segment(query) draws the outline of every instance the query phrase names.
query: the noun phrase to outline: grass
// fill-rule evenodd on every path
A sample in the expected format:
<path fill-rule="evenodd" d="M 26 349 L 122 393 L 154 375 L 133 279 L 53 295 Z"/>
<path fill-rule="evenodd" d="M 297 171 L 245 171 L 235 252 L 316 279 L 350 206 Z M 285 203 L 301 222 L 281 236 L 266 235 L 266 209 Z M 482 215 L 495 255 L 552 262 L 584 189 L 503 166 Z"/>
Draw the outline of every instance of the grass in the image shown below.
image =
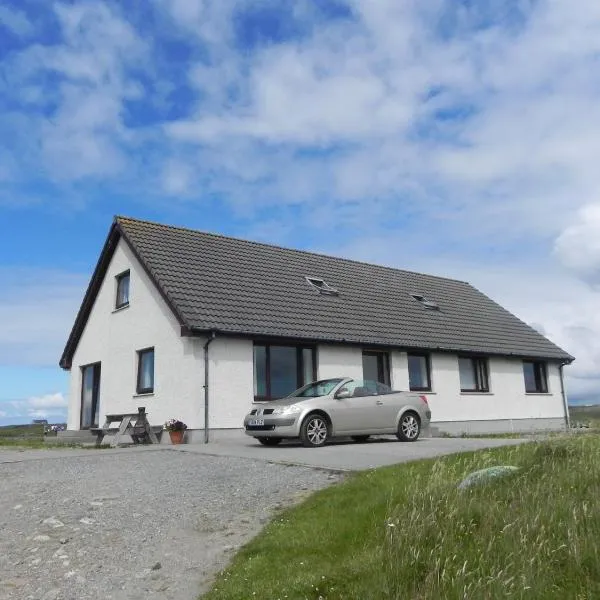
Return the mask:
<path fill-rule="evenodd" d="M 45 440 L 44 431 L 44 425 L 40 424 L 29 424 L 27 425 L 22 425 L 0 426 L 0 448 L 6 447 L 23 448 L 44 449 L 55 448 L 85 448 L 96 449 L 97 447 L 93 445 L 86 445 L 74 443 L 49 443 Z M 108 448 L 110 445 L 103 445 L 97 448 Z M 56 439 L 52 437 L 51 441 Z"/>
<path fill-rule="evenodd" d="M 0 427 L 0 446 L 38 448 L 45 448 L 46 446 L 44 439 L 44 424 L 29 424 L 27 425 L 20 425 L 4 426 Z"/>
<path fill-rule="evenodd" d="M 600 597 L 600 455 L 600 436 L 566 436 L 547 441 L 410 463 L 357 474 L 342 483 L 315 494 L 301 505 L 280 513 L 260 535 L 239 551 L 229 568 L 220 573 L 206 600 L 238 599 L 404 599 L 485 599 L 508 598 L 537 599 L 591 599 Z M 522 467 L 517 474 L 463 491 L 456 486 L 471 471 L 503 463 Z"/>
<path fill-rule="evenodd" d="M 570 406 L 569 409 L 570 418 L 572 426 L 579 424 L 583 424 L 591 428 L 600 429 L 600 405 L 595 405 L 591 406 Z"/>

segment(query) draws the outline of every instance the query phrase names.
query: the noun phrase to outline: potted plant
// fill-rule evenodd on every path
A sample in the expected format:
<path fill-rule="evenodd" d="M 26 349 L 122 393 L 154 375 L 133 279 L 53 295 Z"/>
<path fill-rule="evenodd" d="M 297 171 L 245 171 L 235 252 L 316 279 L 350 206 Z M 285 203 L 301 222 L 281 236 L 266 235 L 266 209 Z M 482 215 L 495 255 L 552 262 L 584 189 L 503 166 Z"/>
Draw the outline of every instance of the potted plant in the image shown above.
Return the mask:
<path fill-rule="evenodd" d="M 183 441 L 184 433 L 188 426 L 183 422 L 177 419 L 170 419 L 164 424 L 164 429 L 168 431 L 172 444 L 181 444 Z"/>

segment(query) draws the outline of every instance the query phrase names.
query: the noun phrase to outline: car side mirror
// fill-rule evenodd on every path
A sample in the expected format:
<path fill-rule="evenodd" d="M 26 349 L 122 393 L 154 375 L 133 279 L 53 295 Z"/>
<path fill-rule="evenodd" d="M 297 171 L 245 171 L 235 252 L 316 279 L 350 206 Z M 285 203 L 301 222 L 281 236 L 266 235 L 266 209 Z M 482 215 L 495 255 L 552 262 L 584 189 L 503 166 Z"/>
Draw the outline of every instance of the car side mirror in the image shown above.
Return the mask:
<path fill-rule="evenodd" d="M 350 397 L 350 391 L 346 389 L 342 389 L 337 392 L 335 396 L 336 399 L 345 399 Z"/>

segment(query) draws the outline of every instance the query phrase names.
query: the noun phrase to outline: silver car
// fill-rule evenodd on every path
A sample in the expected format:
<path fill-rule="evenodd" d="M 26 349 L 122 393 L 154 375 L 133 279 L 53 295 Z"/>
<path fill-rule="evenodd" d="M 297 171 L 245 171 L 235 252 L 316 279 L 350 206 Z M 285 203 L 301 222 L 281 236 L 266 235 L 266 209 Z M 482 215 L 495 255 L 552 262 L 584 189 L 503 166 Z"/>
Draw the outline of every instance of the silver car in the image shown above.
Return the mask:
<path fill-rule="evenodd" d="M 283 438 L 299 438 L 305 447 L 320 447 L 333 437 L 351 437 L 358 442 L 366 441 L 372 434 L 394 434 L 402 441 L 412 442 L 417 440 L 423 428 L 429 426 L 431 414 L 425 395 L 411 392 L 395 391 L 385 385 L 374 381 L 346 378 L 323 379 L 309 384 L 280 400 L 254 403 L 244 420 L 245 434 L 256 438 L 262 445 L 273 446 L 279 444 Z"/>

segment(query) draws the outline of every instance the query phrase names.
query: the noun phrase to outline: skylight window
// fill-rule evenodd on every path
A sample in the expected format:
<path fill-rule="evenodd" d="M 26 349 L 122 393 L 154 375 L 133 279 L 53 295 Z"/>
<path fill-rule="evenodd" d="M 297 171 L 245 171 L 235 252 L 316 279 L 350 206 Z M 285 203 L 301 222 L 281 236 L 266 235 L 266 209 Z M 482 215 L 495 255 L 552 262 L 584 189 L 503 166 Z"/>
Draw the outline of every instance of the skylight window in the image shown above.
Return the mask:
<path fill-rule="evenodd" d="M 318 290 L 320 294 L 337 296 L 339 294 L 338 290 L 328 285 L 323 279 L 315 277 L 306 276 L 305 278 L 308 283 L 313 287 Z"/>
<path fill-rule="evenodd" d="M 427 298 L 421 294 L 411 294 L 412 297 L 417 301 L 422 304 L 423 307 L 430 310 L 440 310 L 439 305 L 434 301 Z"/>

